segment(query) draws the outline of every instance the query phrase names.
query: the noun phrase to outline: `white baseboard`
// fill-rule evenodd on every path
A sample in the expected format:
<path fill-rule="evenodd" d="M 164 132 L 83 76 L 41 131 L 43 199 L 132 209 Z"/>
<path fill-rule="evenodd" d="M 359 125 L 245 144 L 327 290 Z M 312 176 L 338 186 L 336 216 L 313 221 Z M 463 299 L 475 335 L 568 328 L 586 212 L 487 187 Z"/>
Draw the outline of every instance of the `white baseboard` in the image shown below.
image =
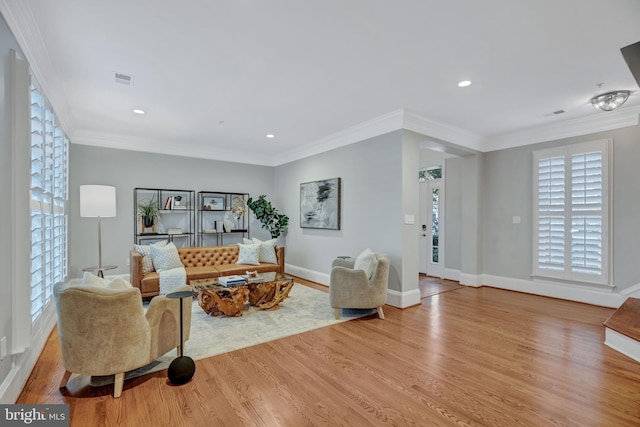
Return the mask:
<path fill-rule="evenodd" d="M 638 362 L 640 362 L 640 342 L 639 342 L 608 328 L 605 328 L 605 345 L 633 359 Z"/>
<path fill-rule="evenodd" d="M 330 282 L 330 275 L 290 264 L 285 264 L 285 272 L 288 274 L 318 283 L 329 286 Z"/>
<path fill-rule="evenodd" d="M 558 283 L 548 283 L 536 281 L 511 278 L 489 275 L 477 276 L 481 285 L 550 297 L 594 305 L 614 308 L 618 308 L 626 299 L 621 295 L 610 290 L 602 290 L 590 289 L 574 285 Z"/>
<path fill-rule="evenodd" d="M 56 318 L 55 309 L 53 309 L 53 303 L 51 303 L 43 314 L 41 331 L 32 338 L 32 345 L 20 354 L 12 355 L 12 366 L 11 370 L 0 386 L 0 403 L 5 404 L 13 404 L 19 396 L 40 355 L 53 328 L 56 324 Z"/>
<path fill-rule="evenodd" d="M 404 292 L 389 289 L 387 292 L 387 304 L 399 308 L 405 308 L 421 304 L 421 297 L 420 290 L 416 289 Z"/>
<path fill-rule="evenodd" d="M 636 298 L 640 298 L 640 283 L 639 283 L 627 288 L 620 291 L 620 294 L 626 298 L 627 297 Z"/>
<path fill-rule="evenodd" d="M 443 271 L 443 278 L 449 280 L 456 281 L 460 282 L 460 272 L 459 270 L 449 269 L 445 268 Z"/>
<path fill-rule="evenodd" d="M 459 275 L 459 283 L 462 285 L 474 287 L 478 287 L 482 286 L 482 279 L 481 275 L 473 275 L 465 273 L 460 272 Z"/>

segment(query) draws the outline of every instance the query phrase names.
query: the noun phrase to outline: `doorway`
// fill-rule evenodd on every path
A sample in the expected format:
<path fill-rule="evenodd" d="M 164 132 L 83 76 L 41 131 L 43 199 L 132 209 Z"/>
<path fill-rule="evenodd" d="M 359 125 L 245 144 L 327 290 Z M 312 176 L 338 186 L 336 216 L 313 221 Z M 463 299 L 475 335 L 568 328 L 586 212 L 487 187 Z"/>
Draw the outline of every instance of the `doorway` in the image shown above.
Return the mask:
<path fill-rule="evenodd" d="M 420 175 L 420 235 L 419 239 L 420 245 L 420 273 L 430 276 L 442 278 L 444 275 L 444 252 L 443 248 L 444 238 L 444 197 L 442 173 L 442 167 L 440 166 L 425 168 L 424 181 L 422 172 Z"/>

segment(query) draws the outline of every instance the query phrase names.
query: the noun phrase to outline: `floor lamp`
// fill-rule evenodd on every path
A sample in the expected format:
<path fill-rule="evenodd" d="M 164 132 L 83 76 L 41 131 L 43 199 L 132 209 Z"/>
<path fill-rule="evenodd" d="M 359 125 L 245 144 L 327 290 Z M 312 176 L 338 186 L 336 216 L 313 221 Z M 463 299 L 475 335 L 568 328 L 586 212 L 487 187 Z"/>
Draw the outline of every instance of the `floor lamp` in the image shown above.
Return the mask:
<path fill-rule="evenodd" d="M 98 253 L 99 263 L 97 268 L 91 268 L 86 270 L 98 270 L 98 277 L 104 277 L 104 268 L 102 263 L 101 244 L 101 218 L 106 217 L 116 217 L 116 188 L 112 186 L 98 185 L 80 185 L 80 217 L 93 217 L 97 218 L 98 228 Z"/>

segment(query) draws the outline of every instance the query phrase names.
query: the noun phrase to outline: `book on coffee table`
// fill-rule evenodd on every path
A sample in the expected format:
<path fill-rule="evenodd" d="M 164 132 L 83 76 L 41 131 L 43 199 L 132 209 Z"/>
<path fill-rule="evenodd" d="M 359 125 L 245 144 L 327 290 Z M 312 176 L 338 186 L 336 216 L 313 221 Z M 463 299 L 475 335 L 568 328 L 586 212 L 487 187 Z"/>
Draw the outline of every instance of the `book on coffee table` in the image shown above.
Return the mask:
<path fill-rule="evenodd" d="M 219 277 L 218 282 L 220 285 L 225 286 L 231 286 L 240 284 L 244 284 L 247 280 L 243 277 L 238 275 L 233 275 L 229 276 L 225 276 Z"/>
<path fill-rule="evenodd" d="M 241 277 L 245 278 L 246 282 L 249 283 L 253 283 L 265 281 L 262 275 L 250 276 L 252 275 L 244 275 Z"/>

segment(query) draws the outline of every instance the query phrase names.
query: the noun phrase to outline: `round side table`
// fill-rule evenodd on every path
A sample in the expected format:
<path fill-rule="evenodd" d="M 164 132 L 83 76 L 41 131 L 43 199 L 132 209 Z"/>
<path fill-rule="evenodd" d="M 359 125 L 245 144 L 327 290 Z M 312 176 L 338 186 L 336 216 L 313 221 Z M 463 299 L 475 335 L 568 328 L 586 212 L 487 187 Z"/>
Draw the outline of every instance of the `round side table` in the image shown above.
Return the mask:
<path fill-rule="evenodd" d="M 180 304 L 180 353 L 178 357 L 172 361 L 168 369 L 168 379 L 173 384 L 179 385 L 184 384 L 192 378 L 195 372 L 195 362 L 189 357 L 183 355 L 184 350 L 183 327 L 183 298 L 191 298 L 195 295 L 195 291 L 180 291 L 167 294 L 166 297 L 173 299 L 178 299 Z"/>

